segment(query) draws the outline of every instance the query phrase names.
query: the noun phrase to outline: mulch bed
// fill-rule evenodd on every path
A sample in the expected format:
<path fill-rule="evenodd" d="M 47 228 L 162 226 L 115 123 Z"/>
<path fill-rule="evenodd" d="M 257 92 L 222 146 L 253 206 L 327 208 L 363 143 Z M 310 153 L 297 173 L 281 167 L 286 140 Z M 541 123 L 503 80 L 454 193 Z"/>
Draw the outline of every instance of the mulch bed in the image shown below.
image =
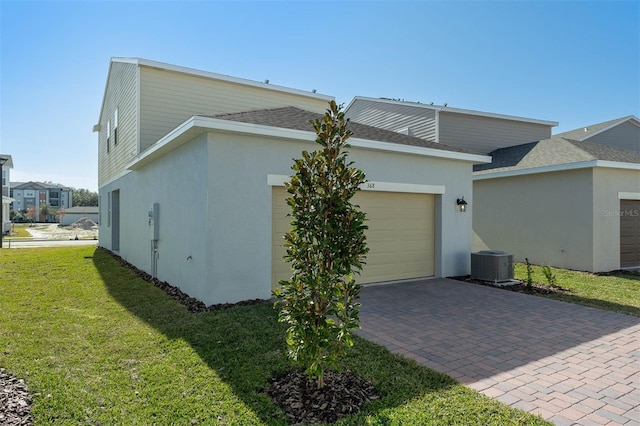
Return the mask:
<path fill-rule="evenodd" d="M 5 369 L 0 367 L 0 424 L 8 426 L 27 425 L 33 424 L 31 413 L 31 408 L 32 400 L 28 388 L 23 380 L 17 378 Z"/>
<path fill-rule="evenodd" d="M 228 303 L 216 304 L 208 306 L 201 301 L 186 294 L 176 287 L 164 281 L 161 281 L 147 273 L 139 269 L 125 260 L 120 256 L 106 249 L 100 247 L 99 249 L 108 253 L 124 267 L 132 271 L 137 276 L 149 283 L 159 288 L 176 300 L 186 306 L 188 311 L 194 313 L 214 311 L 225 309 L 236 306 L 249 305 L 253 305 L 268 302 L 268 300 L 262 299 L 255 299 L 242 301 L 235 303 Z"/>
<path fill-rule="evenodd" d="M 558 286 L 550 286 L 546 284 L 538 283 L 532 283 L 531 290 L 527 288 L 526 284 L 522 282 L 512 283 L 500 283 L 496 284 L 494 283 L 471 278 L 470 274 L 463 276 L 448 277 L 452 279 L 495 288 L 517 292 L 531 294 L 539 294 L 543 295 L 554 294 L 561 294 L 570 292 L 570 289 L 565 288 Z"/>
<path fill-rule="evenodd" d="M 286 413 L 291 423 L 296 425 L 301 424 L 333 423 L 345 416 L 359 412 L 363 405 L 381 397 L 370 382 L 360 378 L 349 372 L 326 372 L 324 378 L 325 384 L 322 389 L 317 389 L 316 383 L 309 381 L 303 371 L 293 371 L 273 379 L 267 393 Z"/>

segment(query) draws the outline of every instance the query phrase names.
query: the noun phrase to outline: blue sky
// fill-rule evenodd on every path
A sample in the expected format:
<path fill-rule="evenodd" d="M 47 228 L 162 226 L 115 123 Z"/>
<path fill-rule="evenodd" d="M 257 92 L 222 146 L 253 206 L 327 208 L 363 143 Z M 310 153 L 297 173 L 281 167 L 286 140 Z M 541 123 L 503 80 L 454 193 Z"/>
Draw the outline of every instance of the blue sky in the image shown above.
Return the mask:
<path fill-rule="evenodd" d="M 138 57 L 260 81 L 269 79 L 271 83 L 335 96 L 338 102 L 348 103 L 355 95 L 395 98 L 560 122 L 555 133 L 629 115 L 640 116 L 640 1 L 570 2 L 493 1 L 331 2 L 293 1 L 280 2 L 156 1 L 0 1 L 0 153 L 13 155 L 12 181 L 50 181 L 97 192 L 97 135 L 91 131 L 98 118 L 110 57 Z"/>

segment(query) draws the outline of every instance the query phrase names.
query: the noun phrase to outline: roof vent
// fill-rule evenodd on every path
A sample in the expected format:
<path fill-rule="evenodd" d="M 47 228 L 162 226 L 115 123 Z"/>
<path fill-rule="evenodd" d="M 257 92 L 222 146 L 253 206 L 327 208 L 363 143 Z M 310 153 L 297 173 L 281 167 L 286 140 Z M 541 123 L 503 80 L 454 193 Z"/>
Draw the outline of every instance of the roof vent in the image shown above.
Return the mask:
<path fill-rule="evenodd" d="M 481 251 L 476 253 L 471 253 L 471 277 L 479 280 L 493 282 L 495 283 L 513 280 L 514 274 L 513 255 L 500 251 Z"/>

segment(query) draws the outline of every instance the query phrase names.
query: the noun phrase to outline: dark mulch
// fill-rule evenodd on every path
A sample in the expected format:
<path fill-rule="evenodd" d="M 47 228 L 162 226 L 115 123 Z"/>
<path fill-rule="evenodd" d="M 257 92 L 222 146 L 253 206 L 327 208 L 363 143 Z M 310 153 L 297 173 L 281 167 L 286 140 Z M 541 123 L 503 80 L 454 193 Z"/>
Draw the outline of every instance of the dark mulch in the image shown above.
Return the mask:
<path fill-rule="evenodd" d="M 310 382 L 303 371 L 293 371 L 273 379 L 271 384 L 267 391 L 276 404 L 280 406 L 286 413 L 292 424 L 323 423 L 333 423 L 347 415 L 359 412 L 363 405 L 380 397 L 371 383 L 348 372 L 327 372 L 324 377 L 325 385 L 322 389 L 317 389 L 316 381 Z"/>
<path fill-rule="evenodd" d="M 21 425 L 32 425 L 31 408 L 32 400 L 28 388 L 23 380 L 19 379 L 14 376 L 4 368 L 0 368 L 0 425 L 12 426 Z"/>
<path fill-rule="evenodd" d="M 173 298 L 187 307 L 188 311 L 193 313 L 213 311 L 225 309 L 235 306 L 248 305 L 253 305 L 268 302 L 268 300 L 262 299 L 254 299 L 242 301 L 235 303 L 228 303 L 216 304 L 208 306 L 201 301 L 186 294 L 177 287 L 170 284 L 164 281 L 161 281 L 131 264 L 118 255 L 104 248 L 98 248 L 108 253 L 122 265 L 130 270 L 139 277 L 145 281 L 159 288 Z"/>
<path fill-rule="evenodd" d="M 469 275 L 462 276 L 448 277 L 457 280 L 486 286 L 496 288 L 517 292 L 531 294 L 542 294 L 542 295 L 567 293 L 571 290 L 569 289 L 558 286 L 551 286 L 540 283 L 532 283 L 531 289 L 527 288 L 527 285 L 523 282 L 498 284 L 471 278 L 470 274 Z"/>

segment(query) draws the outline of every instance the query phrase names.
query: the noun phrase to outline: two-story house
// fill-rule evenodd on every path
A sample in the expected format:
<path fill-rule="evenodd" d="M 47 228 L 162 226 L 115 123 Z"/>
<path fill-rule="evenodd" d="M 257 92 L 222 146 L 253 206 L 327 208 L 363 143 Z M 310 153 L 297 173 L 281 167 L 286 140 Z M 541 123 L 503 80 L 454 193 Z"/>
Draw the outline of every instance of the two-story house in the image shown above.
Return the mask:
<path fill-rule="evenodd" d="M 557 122 L 533 119 L 397 100 L 356 97 L 347 108 L 346 115 L 355 121 L 490 155 L 493 162 L 475 166 L 473 192 L 474 198 L 469 207 L 473 213 L 474 251 L 490 249 L 510 252 L 517 260 L 587 271 L 607 271 L 624 267 L 640 267 L 640 121 L 633 115 L 554 135 L 550 132 Z"/>
<path fill-rule="evenodd" d="M 208 304 L 269 297 L 279 279 L 288 278 L 290 270 L 283 260 L 282 237 L 289 227 L 284 183 L 293 173 L 291 166 L 304 150 L 316 150 L 315 133 L 309 121 L 322 117 L 332 96 L 136 58 L 113 58 L 110 63 L 101 111 L 94 131 L 98 133 L 100 220 L 100 245 L 121 255 L 127 261 Z M 470 273 L 471 216 L 458 207 L 458 199 L 471 199 L 473 165 L 489 162 L 488 156 L 363 124 L 351 123 L 350 158 L 366 173 L 368 181 L 355 200 L 368 215 L 368 241 L 370 252 L 359 282 L 367 283 L 435 276 L 440 277 Z"/>

